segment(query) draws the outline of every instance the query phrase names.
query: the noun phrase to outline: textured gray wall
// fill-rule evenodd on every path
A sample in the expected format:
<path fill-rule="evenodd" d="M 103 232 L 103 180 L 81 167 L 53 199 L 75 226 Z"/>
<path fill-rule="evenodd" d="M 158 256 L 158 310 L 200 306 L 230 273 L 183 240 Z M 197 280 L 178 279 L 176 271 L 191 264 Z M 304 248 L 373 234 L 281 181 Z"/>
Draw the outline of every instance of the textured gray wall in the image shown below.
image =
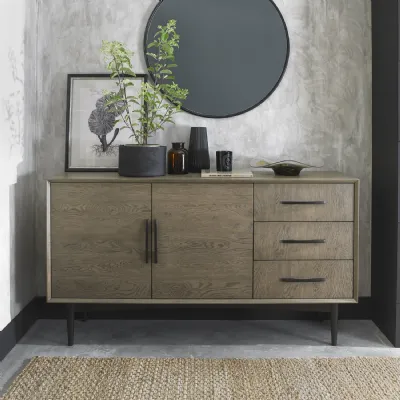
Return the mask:
<path fill-rule="evenodd" d="M 211 155 L 217 149 L 225 148 L 233 150 L 235 164 L 247 165 L 250 159 L 261 156 L 274 160 L 288 157 L 318 165 L 323 164 L 325 170 L 339 170 L 361 179 L 361 295 L 370 295 L 371 117 L 371 33 L 370 0 L 277 0 L 276 3 L 285 17 L 291 38 L 291 55 L 286 75 L 275 93 L 261 106 L 244 115 L 224 120 L 209 120 L 182 113 L 176 120 L 176 126 L 171 127 L 153 140 L 169 145 L 171 141 L 182 140 L 187 141 L 190 126 L 208 126 Z M 134 62 L 136 72 L 145 72 L 142 44 L 146 22 L 158 0 L 39 0 L 38 43 L 38 134 L 37 165 L 38 171 L 37 200 L 37 218 L 38 282 L 41 295 L 45 291 L 45 179 L 63 171 L 66 103 L 66 73 L 105 72 L 99 52 L 102 39 L 123 41 L 136 51 Z M 256 79 L 258 71 L 244 71 L 243 79 Z"/>
<path fill-rule="evenodd" d="M 21 120 L 23 127 L 20 140 L 22 149 L 22 160 L 18 166 L 16 183 L 10 187 L 10 210 L 11 244 L 10 254 L 11 268 L 11 277 L 10 300 L 11 317 L 13 318 L 37 295 L 35 257 L 36 252 L 35 245 L 35 208 L 36 186 L 35 159 L 35 146 L 36 96 L 36 23 L 37 12 L 36 1 L 24 0 L 25 5 L 24 52 L 24 89 L 22 95 L 23 116 Z"/>
<path fill-rule="evenodd" d="M 37 293 L 35 274 L 35 203 L 36 187 L 34 141 L 35 141 L 36 101 L 35 78 L 36 64 L 35 58 L 36 48 L 36 2 L 25 0 L 7 0 L 2 2 L 0 17 L 0 31 L 2 39 L 0 54 L 0 132 L 1 136 L 0 157 L 0 324 L 0 330 L 10 322 Z"/>
<path fill-rule="evenodd" d="M 23 132 L 21 137 L 22 151 L 22 160 L 17 169 L 17 181 L 10 189 L 11 227 L 11 316 L 13 319 L 37 294 L 35 259 L 36 254 L 35 215 L 36 181 L 36 158 L 35 154 L 36 126 L 36 49 L 37 5 L 36 1 L 23 0 L 25 4 L 24 49 L 24 79 L 23 102 Z"/>

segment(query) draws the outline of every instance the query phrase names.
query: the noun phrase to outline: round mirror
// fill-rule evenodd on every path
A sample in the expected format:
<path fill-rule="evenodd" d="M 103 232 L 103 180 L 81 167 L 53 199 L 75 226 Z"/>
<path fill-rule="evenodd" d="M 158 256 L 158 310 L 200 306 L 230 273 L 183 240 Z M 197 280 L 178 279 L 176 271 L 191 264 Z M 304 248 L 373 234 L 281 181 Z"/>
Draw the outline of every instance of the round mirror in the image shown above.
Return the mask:
<path fill-rule="evenodd" d="M 182 108 L 189 113 L 210 118 L 226 118 L 244 113 L 258 106 L 270 96 L 279 84 L 285 72 L 289 55 L 289 38 L 286 24 L 280 11 L 272 0 L 162 0 L 156 7 L 151 16 L 145 32 L 145 54 L 148 43 L 152 42 L 159 25 L 164 25 L 171 19 L 177 20 L 177 32 L 180 36 L 180 46 L 176 53 L 176 62 L 178 67 L 174 69 L 175 81 L 179 86 L 189 90 L 189 95 Z M 146 57 L 146 64 L 150 66 L 150 60 Z"/>

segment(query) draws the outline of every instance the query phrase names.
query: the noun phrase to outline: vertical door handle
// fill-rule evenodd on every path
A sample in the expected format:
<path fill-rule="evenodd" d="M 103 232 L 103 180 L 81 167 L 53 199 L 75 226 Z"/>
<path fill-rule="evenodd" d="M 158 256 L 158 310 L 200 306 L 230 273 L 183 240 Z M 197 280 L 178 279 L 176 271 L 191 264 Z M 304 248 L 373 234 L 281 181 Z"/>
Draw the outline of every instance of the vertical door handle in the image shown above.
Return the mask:
<path fill-rule="evenodd" d="M 158 262 L 158 229 L 157 220 L 154 220 L 154 259 L 153 261 L 156 265 Z"/>
<path fill-rule="evenodd" d="M 147 265 L 149 262 L 149 221 L 147 218 L 146 223 L 145 241 L 145 261 Z"/>

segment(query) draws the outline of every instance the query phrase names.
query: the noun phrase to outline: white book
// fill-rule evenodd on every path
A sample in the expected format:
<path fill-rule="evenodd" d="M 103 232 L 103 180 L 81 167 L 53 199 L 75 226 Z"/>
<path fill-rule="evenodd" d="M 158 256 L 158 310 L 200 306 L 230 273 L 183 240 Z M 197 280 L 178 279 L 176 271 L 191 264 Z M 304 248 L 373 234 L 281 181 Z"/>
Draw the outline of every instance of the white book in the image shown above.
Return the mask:
<path fill-rule="evenodd" d="M 213 170 L 202 170 L 201 173 L 201 177 L 204 178 L 217 178 L 221 177 L 236 178 L 252 178 L 254 173 L 250 170 L 234 170 L 231 172 L 225 172 Z"/>

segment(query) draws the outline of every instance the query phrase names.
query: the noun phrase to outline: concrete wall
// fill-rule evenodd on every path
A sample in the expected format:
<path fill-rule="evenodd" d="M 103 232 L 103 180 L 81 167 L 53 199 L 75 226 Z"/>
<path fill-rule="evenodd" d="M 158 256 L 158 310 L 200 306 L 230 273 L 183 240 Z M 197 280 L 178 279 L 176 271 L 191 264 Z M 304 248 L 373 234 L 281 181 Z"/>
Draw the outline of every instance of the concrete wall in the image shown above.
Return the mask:
<path fill-rule="evenodd" d="M 36 273 L 35 262 L 35 186 L 36 181 L 35 170 L 35 156 L 34 151 L 36 111 L 35 104 L 36 91 L 35 87 L 36 61 L 36 2 L 21 0 L 3 0 L 0 18 L 0 35 L 3 41 L 0 50 L 0 131 L 1 135 L 0 158 L 0 331 L 6 326 L 36 294 L 35 277 Z"/>

